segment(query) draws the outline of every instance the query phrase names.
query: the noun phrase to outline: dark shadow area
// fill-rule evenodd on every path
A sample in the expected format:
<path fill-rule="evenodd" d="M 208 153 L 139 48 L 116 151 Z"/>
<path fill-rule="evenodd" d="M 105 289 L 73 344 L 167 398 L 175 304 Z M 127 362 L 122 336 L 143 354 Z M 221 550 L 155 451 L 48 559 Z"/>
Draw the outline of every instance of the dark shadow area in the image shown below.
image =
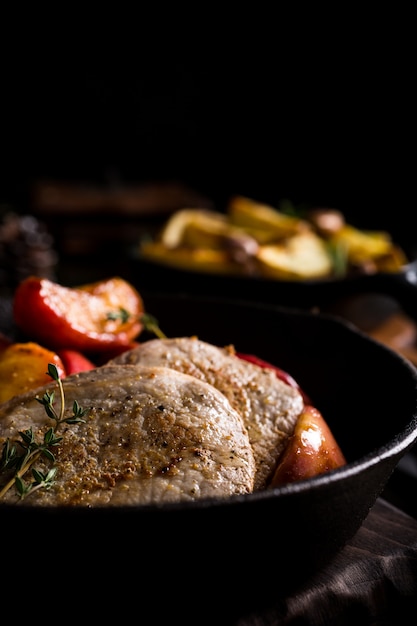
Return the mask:
<path fill-rule="evenodd" d="M 325 40 L 293 42 L 294 50 L 257 31 L 247 43 L 234 48 L 232 40 L 226 41 L 206 35 L 184 55 L 168 41 L 159 55 L 132 45 L 76 55 L 76 49 L 54 55 L 39 52 L 35 46 L 24 61 L 2 62 L 1 168 L 0 201 L 9 201 L 23 209 L 28 205 L 33 182 L 40 179 L 80 181 L 106 186 L 135 184 L 150 181 L 180 181 L 207 196 L 221 209 L 232 194 L 243 194 L 276 206 L 285 197 L 299 205 L 303 203 L 341 208 L 350 220 L 365 228 L 389 228 L 395 235 L 410 235 L 406 222 L 414 207 L 410 151 L 406 146 L 412 143 L 411 88 L 406 64 L 395 63 L 391 48 L 379 42 L 371 55 L 364 32 L 355 42 L 338 41 L 337 33 L 325 33 Z"/>

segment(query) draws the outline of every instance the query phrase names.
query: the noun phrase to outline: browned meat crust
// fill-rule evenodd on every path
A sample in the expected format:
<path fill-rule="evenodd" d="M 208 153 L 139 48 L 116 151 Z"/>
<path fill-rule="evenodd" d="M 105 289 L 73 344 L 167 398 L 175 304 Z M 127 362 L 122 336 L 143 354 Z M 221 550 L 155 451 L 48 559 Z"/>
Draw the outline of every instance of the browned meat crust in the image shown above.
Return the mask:
<path fill-rule="evenodd" d="M 255 464 L 248 434 L 241 417 L 221 392 L 203 381 L 169 368 L 137 365 L 113 365 L 67 377 L 63 382 L 67 406 L 71 408 L 75 399 L 82 408 L 92 407 L 86 415 L 87 424 L 62 425 L 63 443 L 58 449 L 56 463 L 58 470 L 55 484 L 48 490 L 42 488 L 25 499 L 25 503 L 33 505 L 79 505 L 90 506 L 147 504 L 246 494 L 254 489 Z M 5 402 L 0 408 L 0 447 L 7 438 L 16 439 L 19 432 L 33 427 L 37 441 L 52 423 L 35 396 L 41 397 L 46 388 L 54 388 L 55 383 Z M 10 489 L 4 499 L 7 503 L 17 501 L 15 489 Z"/>
<path fill-rule="evenodd" d="M 286 445 L 288 438 L 293 432 L 296 421 L 303 408 L 303 400 L 299 391 L 282 382 L 272 370 L 262 368 L 236 357 L 232 346 L 221 348 L 193 337 L 179 337 L 181 338 L 155 339 L 147 341 L 130 351 L 124 353 L 113 360 L 110 364 L 138 364 L 169 367 L 181 371 L 212 384 L 226 396 L 231 404 L 241 415 L 248 431 L 250 441 L 254 451 L 257 470 L 254 489 L 264 488 L 268 483 L 278 460 Z"/>

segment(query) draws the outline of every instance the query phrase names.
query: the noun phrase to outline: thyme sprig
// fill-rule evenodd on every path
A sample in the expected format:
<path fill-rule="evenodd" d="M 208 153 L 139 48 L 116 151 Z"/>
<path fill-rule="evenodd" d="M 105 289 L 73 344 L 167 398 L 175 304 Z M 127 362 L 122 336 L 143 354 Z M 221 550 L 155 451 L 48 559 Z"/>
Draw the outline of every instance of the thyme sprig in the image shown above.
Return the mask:
<path fill-rule="evenodd" d="M 143 325 L 145 330 L 154 334 L 159 338 L 166 338 L 166 336 L 160 328 L 157 319 L 152 315 L 148 313 L 144 313 L 138 318 Z M 114 321 L 119 320 L 123 323 L 127 323 L 131 317 L 131 315 L 125 308 L 121 307 L 116 311 L 109 312 L 106 319 Z"/>
<path fill-rule="evenodd" d="M 75 399 L 72 409 L 72 415 L 65 417 L 65 396 L 63 386 L 56 366 L 50 362 L 47 373 L 58 385 L 61 400 L 59 414 L 55 408 L 55 391 L 46 391 L 42 398 L 35 398 L 44 408 L 47 415 L 56 423 L 45 432 L 41 442 L 36 442 L 32 427 L 24 431 L 18 431 L 21 439 L 12 444 L 9 438 L 4 442 L 0 462 L 0 474 L 13 471 L 13 476 L 0 490 L 0 500 L 14 485 L 21 500 L 30 494 L 41 488 L 49 489 L 53 484 L 57 469 L 53 467 L 44 473 L 33 466 L 40 457 L 44 457 L 53 464 L 56 460 L 51 448 L 59 446 L 63 437 L 56 434 L 58 429 L 63 423 L 72 424 L 81 422 L 86 423 L 83 418 L 87 411 L 79 406 Z M 167 338 L 160 328 L 157 320 L 152 314 L 144 313 L 139 318 L 146 331 L 151 332 L 159 338 Z M 120 320 L 124 324 L 131 318 L 131 314 L 122 307 L 116 311 L 108 312 L 107 320 Z M 32 480 L 24 482 L 23 477 L 31 468 Z"/>
<path fill-rule="evenodd" d="M 52 448 L 59 446 L 63 437 L 56 434 L 59 427 L 63 424 L 85 423 L 84 417 L 88 410 L 81 408 L 76 400 L 73 402 L 72 413 L 69 417 L 65 417 L 65 396 L 63 386 L 56 366 L 50 362 L 47 373 L 58 385 L 60 396 L 60 411 L 56 411 L 54 403 L 55 399 L 55 392 L 47 390 L 41 398 L 34 398 L 44 406 L 46 414 L 56 423 L 44 433 L 42 441 L 36 442 L 32 427 L 24 431 L 18 431 L 21 439 L 13 443 L 8 439 L 4 442 L 0 462 L 0 474 L 11 470 L 14 472 L 12 477 L 0 491 L 0 500 L 14 485 L 20 498 L 23 499 L 37 490 L 43 488 L 51 488 L 58 468 L 53 467 L 46 472 L 42 472 L 34 467 L 35 462 L 42 456 L 51 462 L 55 463 L 55 456 L 52 452 Z M 23 477 L 31 468 L 32 480 L 24 482 Z"/>
<path fill-rule="evenodd" d="M 160 328 L 157 320 L 152 314 L 146 313 L 141 316 L 141 320 L 144 325 L 144 329 L 155 334 L 159 338 L 166 338 L 166 336 Z"/>

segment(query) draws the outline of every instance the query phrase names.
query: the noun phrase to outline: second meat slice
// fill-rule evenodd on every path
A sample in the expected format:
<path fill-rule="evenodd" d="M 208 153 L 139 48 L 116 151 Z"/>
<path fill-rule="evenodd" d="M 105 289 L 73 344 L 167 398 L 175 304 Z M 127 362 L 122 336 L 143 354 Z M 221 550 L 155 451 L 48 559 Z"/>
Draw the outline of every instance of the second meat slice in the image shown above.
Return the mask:
<path fill-rule="evenodd" d="M 219 347 L 194 337 L 179 337 L 163 339 L 151 339 L 113 359 L 109 364 L 138 364 L 150 366 L 162 366 L 186 373 L 211 384 L 224 394 L 234 409 L 240 413 L 247 429 L 255 457 L 256 473 L 254 489 L 258 490 L 267 487 L 276 466 L 278 460 L 285 448 L 289 437 L 293 434 L 295 425 L 304 405 L 301 393 L 278 379 L 274 372 L 242 360 L 236 356 L 233 347 Z"/>

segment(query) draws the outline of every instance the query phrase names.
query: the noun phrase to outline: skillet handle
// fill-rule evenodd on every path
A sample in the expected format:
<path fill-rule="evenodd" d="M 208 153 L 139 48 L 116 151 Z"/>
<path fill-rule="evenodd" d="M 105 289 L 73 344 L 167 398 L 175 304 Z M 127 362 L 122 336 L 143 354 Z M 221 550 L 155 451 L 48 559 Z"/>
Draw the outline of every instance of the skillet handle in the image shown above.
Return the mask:
<path fill-rule="evenodd" d="M 372 278 L 372 285 L 368 284 L 375 290 L 390 296 L 394 298 L 408 316 L 417 322 L 417 262 L 413 262 L 404 267 L 401 272 L 389 274 L 375 274 Z"/>

